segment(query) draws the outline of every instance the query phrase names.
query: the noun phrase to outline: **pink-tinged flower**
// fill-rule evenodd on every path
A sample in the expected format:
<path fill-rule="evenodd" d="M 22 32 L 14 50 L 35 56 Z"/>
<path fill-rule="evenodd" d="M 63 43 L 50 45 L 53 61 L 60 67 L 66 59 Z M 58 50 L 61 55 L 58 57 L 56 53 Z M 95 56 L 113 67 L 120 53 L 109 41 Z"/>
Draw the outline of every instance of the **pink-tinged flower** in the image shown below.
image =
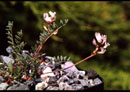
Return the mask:
<path fill-rule="evenodd" d="M 93 44 L 94 45 L 96 46 L 97 44 L 95 39 L 94 38 L 92 42 Z"/>
<path fill-rule="evenodd" d="M 111 45 L 107 42 L 105 42 L 105 44 L 103 48 L 105 48 L 105 49 L 109 46 Z"/>
<path fill-rule="evenodd" d="M 48 16 L 48 13 L 44 13 L 43 15 L 43 19 L 48 23 L 51 23 L 55 21 L 56 19 L 56 12 L 49 11 L 49 14 Z M 50 18 L 49 16 L 50 15 Z"/>
<path fill-rule="evenodd" d="M 97 54 L 104 54 L 106 51 L 106 49 L 102 47 L 100 47 L 100 51 L 97 51 Z"/>
<path fill-rule="evenodd" d="M 106 42 L 107 36 L 99 33 L 100 32 L 96 32 L 95 35 L 96 39 L 99 44 L 104 44 Z"/>
<path fill-rule="evenodd" d="M 93 39 L 92 43 L 94 44 L 92 45 L 95 45 L 97 49 L 96 50 L 97 54 L 104 54 L 106 52 L 106 48 L 111 45 L 107 42 L 107 36 L 99 33 L 97 31 L 95 34 L 95 38 L 97 39 Z M 99 50 L 101 51 L 98 51 Z"/>

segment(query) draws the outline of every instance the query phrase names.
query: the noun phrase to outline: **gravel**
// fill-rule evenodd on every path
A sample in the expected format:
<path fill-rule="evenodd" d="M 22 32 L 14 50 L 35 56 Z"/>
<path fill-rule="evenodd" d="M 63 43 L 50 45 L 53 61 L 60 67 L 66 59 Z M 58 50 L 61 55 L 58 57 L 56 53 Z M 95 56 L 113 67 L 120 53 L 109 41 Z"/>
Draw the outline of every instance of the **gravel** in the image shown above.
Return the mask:
<path fill-rule="evenodd" d="M 91 70 L 93 69 L 88 69 L 88 71 L 82 71 L 77 69 L 76 66 L 74 66 L 70 68 L 69 69 L 58 72 L 42 75 L 38 76 L 41 77 L 36 79 L 37 80 L 27 80 L 21 83 L 21 82 L 16 83 L 11 86 L 10 86 L 6 83 L 2 83 L 4 80 L 2 76 L 0 76 L 0 90 L 85 90 L 101 84 L 103 83 L 96 72 L 97 71 Z M 40 71 L 43 73 L 51 72 L 52 71 L 56 71 L 65 68 L 69 66 L 74 65 L 71 61 L 63 63 L 64 62 L 58 62 L 51 66 L 47 66 L 45 70 L 43 70 L 47 64 L 42 63 L 37 70 Z"/>

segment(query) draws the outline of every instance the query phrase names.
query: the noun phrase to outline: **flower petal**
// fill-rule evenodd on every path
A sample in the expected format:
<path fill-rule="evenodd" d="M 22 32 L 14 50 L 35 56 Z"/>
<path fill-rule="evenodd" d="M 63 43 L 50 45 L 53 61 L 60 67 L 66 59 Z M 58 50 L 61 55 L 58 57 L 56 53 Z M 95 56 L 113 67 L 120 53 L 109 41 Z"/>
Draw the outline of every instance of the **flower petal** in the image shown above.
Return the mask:
<path fill-rule="evenodd" d="M 94 38 L 92 42 L 93 44 L 94 45 L 96 46 L 97 44 L 95 39 Z"/>
<path fill-rule="evenodd" d="M 102 38 L 100 33 L 98 32 L 96 32 L 95 35 L 96 38 L 99 43 L 103 42 L 102 41 Z"/>
<path fill-rule="evenodd" d="M 44 13 L 43 16 L 43 18 L 47 23 L 51 23 L 55 21 L 56 17 L 56 12 L 49 11 L 49 16 L 48 13 Z M 51 17 L 49 17 L 50 14 Z"/>
<path fill-rule="evenodd" d="M 52 17 L 56 17 L 56 12 L 49 11 L 50 16 Z"/>
<path fill-rule="evenodd" d="M 107 42 L 107 44 L 106 42 L 103 48 L 106 48 L 111 45 Z"/>

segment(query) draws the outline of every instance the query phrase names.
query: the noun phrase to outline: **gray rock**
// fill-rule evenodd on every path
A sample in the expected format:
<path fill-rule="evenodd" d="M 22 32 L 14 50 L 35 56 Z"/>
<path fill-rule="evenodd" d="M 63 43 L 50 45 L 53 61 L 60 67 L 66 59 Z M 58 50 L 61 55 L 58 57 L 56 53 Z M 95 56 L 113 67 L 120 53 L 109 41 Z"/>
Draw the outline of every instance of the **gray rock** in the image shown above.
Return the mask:
<path fill-rule="evenodd" d="M 88 86 L 88 81 L 80 79 L 78 80 L 80 81 L 82 86 Z"/>
<path fill-rule="evenodd" d="M 4 80 L 4 79 L 1 75 L 0 77 L 0 82 L 1 84 Z"/>
<path fill-rule="evenodd" d="M 69 80 L 68 81 L 69 86 L 70 85 L 74 83 L 74 81 L 75 80 L 71 79 Z"/>
<path fill-rule="evenodd" d="M 9 86 L 8 85 L 7 83 L 1 83 L 0 86 L 0 90 L 7 90 L 5 89 Z"/>
<path fill-rule="evenodd" d="M 72 88 L 76 90 L 83 90 L 83 86 L 80 84 L 72 84 Z"/>
<path fill-rule="evenodd" d="M 59 90 L 64 90 L 66 88 L 64 87 L 68 85 L 68 84 L 63 82 L 60 82 L 59 85 Z"/>
<path fill-rule="evenodd" d="M 69 72 L 66 74 L 68 78 L 73 79 L 77 77 L 76 72 L 70 72 L 72 71 Z"/>
<path fill-rule="evenodd" d="M 80 84 L 82 83 L 78 80 L 80 79 L 75 78 L 73 79 L 75 84 Z"/>
<path fill-rule="evenodd" d="M 53 64 L 55 64 L 54 57 L 49 56 L 45 56 L 45 58 L 49 59 L 52 63 Z"/>
<path fill-rule="evenodd" d="M 58 85 L 57 84 L 56 80 L 57 82 L 57 78 L 55 76 L 53 77 L 54 76 L 49 76 L 49 83 L 48 81 L 49 85 L 54 86 Z"/>
<path fill-rule="evenodd" d="M 67 69 L 63 70 L 66 72 L 77 72 L 79 70 L 74 66 L 72 67 L 71 67 Z M 72 65 L 75 65 L 71 62 L 65 62 L 65 63 L 62 68 L 66 68 Z"/>
<path fill-rule="evenodd" d="M 64 89 L 65 90 L 76 90 L 71 87 L 73 86 L 67 85 L 66 85 Z"/>
<path fill-rule="evenodd" d="M 8 89 L 7 87 L 7 90 L 29 90 L 29 87 L 27 85 L 20 83 L 21 84 L 16 84 L 12 86 L 11 85 Z"/>
<path fill-rule="evenodd" d="M 57 81 L 58 85 L 60 82 L 65 82 L 69 80 L 69 78 L 65 75 L 64 75 L 58 79 Z"/>
<path fill-rule="evenodd" d="M 75 90 L 71 87 L 73 86 L 68 85 L 68 83 L 66 82 L 60 82 L 59 85 L 59 90 Z"/>
<path fill-rule="evenodd" d="M 102 82 L 99 78 L 95 78 L 97 79 L 94 79 L 94 84 L 97 85 L 101 84 Z"/>
<path fill-rule="evenodd" d="M 88 71 L 87 77 L 88 75 L 88 79 L 93 79 L 97 77 L 98 75 L 95 70 L 89 69 L 88 69 L 87 73 Z"/>
<path fill-rule="evenodd" d="M 91 87 L 95 85 L 93 80 L 91 79 L 89 79 L 88 82 L 88 87 Z"/>
<path fill-rule="evenodd" d="M 37 83 L 36 87 L 35 85 L 35 90 L 41 90 L 45 89 L 48 85 L 47 83 L 43 81 L 44 82 L 38 83 Z"/>
<path fill-rule="evenodd" d="M 1 55 L 2 56 L 0 56 L 4 63 L 5 62 L 7 65 L 10 61 L 13 65 L 14 61 L 11 57 L 10 59 L 10 57 Z"/>
<path fill-rule="evenodd" d="M 77 78 L 82 79 L 83 79 L 83 78 L 85 75 L 85 71 L 78 71 L 76 75 L 77 75 Z"/>
<path fill-rule="evenodd" d="M 45 90 L 59 90 L 59 87 L 51 86 L 50 86 Z"/>
<path fill-rule="evenodd" d="M 25 82 L 23 83 L 29 87 L 29 89 L 35 89 L 35 82 L 30 80 L 28 80 Z"/>

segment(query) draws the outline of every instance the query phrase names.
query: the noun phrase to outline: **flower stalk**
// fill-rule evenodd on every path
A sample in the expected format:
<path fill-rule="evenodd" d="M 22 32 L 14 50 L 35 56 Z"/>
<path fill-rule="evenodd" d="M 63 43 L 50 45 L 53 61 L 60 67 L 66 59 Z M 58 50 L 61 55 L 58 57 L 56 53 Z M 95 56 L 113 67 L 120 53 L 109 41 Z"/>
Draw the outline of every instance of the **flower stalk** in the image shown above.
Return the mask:
<path fill-rule="evenodd" d="M 76 63 L 72 65 L 62 69 L 54 71 L 41 74 L 42 75 L 56 72 L 62 71 L 77 65 L 89 59 L 89 58 L 93 58 L 92 57 L 97 55 L 98 54 L 104 54 L 106 52 L 106 48 L 110 45 L 107 41 L 107 36 L 102 34 L 102 36 L 100 33 L 96 32 L 95 34 L 95 38 L 97 39 L 93 39 L 92 43 L 94 43 L 92 44 L 96 46 L 95 50 L 91 53 L 91 55 L 85 58 L 80 61 L 79 61 Z"/>

